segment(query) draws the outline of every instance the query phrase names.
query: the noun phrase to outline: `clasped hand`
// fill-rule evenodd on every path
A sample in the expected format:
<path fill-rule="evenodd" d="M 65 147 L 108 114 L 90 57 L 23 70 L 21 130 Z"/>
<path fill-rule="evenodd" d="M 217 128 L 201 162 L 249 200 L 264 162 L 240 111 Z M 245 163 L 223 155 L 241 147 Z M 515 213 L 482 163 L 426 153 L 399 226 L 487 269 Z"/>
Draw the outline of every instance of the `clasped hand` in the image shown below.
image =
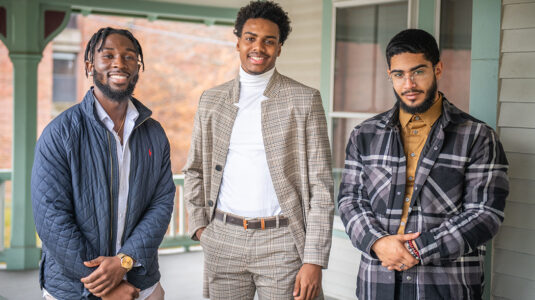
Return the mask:
<path fill-rule="evenodd" d="M 98 297 L 102 297 L 106 295 L 120 284 L 126 273 L 126 269 L 121 266 L 120 258 L 116 256 L 109 257 L 107 256 L 100 256 L 95 259 L 83 263 L 87 267 L 99 267 L 90 274 L 90 275 L 81 279 L 81 281 L 88 290 L 94 295 Z"/>
<path fill-rule="evenodd" d="M 405 241 L 413 240 L 418 237 L 421 233 L 412 233 L 408 234 L 403 234 L 391 235 L 380 238 L 372 245 L 372 249 L 382 263 L 382 266 L 387 267 L 389 270 L 404 271 L 409 269 L 416 265 L 419 261 L 411 255 L 405 245 Z"/>

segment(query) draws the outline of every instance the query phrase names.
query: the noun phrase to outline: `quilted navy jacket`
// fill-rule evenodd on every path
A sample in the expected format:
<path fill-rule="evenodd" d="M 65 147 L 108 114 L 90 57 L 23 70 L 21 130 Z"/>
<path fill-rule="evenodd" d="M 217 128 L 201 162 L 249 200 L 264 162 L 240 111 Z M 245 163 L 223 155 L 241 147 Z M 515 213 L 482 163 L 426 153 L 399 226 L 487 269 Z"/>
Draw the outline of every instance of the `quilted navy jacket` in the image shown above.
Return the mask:
<path fill-rule="evenodd" d="M 115 139 L 99 119 L 95 109 L 93 91 L 89 90 L 82 102 L 69 109 L 53 120 L 44 130 L 37 143 L 31 183 L 33 210 L 36 227 L 43 246 L 40 276 L 41 286 L 58 299 L 95 299 L 79 280 L 89 274 L 95 269 L 84 267 L 83 262 L 102 256 L 113 256 L 116 252 L 115 246 L 117 219 L 117 205 L 119 178 Z M 160 278 L 157 256 L 157 250 L 167 229 L 172 211 L 175 188 L 172 178 L 168 140 L 161 125 L 150 117 L 151 111 L 135 99 L 131 99 L 139 114 L 129 141 L 131 153 L 131 165 L 126 219 L 121 252 L 133 257 L 141 266 L 136 267 L 126 274 L 130 283 L 143 290 L 155 284 Z"/>

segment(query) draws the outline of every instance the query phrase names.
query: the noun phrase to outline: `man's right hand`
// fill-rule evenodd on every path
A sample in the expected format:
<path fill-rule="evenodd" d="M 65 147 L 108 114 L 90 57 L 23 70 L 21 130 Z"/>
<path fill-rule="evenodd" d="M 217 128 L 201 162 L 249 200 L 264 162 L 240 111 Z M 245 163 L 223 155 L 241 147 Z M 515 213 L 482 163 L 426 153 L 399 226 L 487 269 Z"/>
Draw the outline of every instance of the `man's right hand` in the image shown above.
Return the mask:
<path fill-rule="evenodd" d="M 420 233 L 411 233 L 409 234 L 405 234 L 391 235 L 380 238 L 373 244 L 371 248 L 382 263 L 382 266 L 386 267 L 390 270 L 404 271 L 411 268 L 419 262 L 412 256 L 405 246 L 405 241 L 412 240 L 418 237 Z"/>
<path fill-rule="evenodd" d="M 139 296 L 140 289 L 137 288 L 131 284 L 124 280 L 121 283 L 108 293 L 101 298 L 104 300 L 130 300 L 138 298 Z"/>
<path fill-rule="evenodd" d="M 197 230 L 195 234 L 197 239 L 200 241 L 201 236 L 203 232 L 206 228 L 207 227 L 204 227 L 200 228 Z"/>

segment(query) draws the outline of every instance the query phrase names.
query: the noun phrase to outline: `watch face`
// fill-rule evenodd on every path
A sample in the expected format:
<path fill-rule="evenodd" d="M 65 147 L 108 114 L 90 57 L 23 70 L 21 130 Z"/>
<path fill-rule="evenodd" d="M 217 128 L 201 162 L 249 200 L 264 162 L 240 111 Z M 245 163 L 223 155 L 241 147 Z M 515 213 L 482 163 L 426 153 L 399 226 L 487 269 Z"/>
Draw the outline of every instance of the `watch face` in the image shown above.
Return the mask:
<path fill-rule="evenodd" d="M 128 269 L 132 268 L 133 262 L 132 258 L 128 256 L 123 256 L 121 259 L 121 266 L 124 268 Z"/>

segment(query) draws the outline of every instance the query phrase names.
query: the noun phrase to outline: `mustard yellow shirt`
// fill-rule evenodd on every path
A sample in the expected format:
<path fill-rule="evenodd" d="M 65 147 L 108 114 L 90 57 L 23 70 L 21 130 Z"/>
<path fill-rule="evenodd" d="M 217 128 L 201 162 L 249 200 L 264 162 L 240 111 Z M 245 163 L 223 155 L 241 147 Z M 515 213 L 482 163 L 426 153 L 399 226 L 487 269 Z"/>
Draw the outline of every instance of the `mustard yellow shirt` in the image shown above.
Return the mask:
<path fill-rule="evenodd" d="M 402 235 L 405 231 L 405 227 L 407 222 L 411 199 L 412 197 L 416 171 L 417 166 L 421 152 L 427 140 L 429 134 L 433 125 L 441 115 L 442 111 L 442 96 L 440 93 L 438 98 L 435 102 L 426 112 L 418 114 L 411 114 L 406 112 L 402 109 L 399 110 L 399 118 L 401 125 L 401 135 L 405 156 L 407 160 L 406 167 L 406 185 L 404 203 L 402 210 L 401 222 L 397 232 Z"/>

